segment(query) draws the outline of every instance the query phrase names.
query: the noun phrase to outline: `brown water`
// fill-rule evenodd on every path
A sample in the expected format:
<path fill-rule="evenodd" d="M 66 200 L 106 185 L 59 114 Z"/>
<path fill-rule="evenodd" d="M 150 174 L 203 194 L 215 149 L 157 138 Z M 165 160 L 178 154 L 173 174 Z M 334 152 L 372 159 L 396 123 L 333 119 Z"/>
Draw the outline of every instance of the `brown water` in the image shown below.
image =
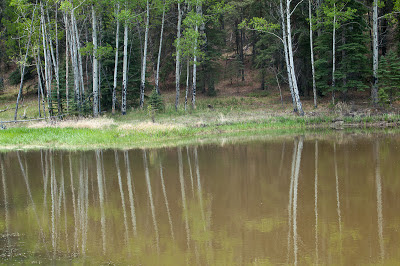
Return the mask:
<path fill-rule="evenodd" d="M 0 154 L 0 262 L 48 263 L 52 260 L 61 263 L 172 265 L 199 264 L 203 265 L 328 264 L 358 265 L 383 263 L 390 264 L 400 263 L 400 135 L 350 136 L 313 139 L 300 137 L 285 140 L 250 142 L 239 144 L 199 146 L 154 150 L 68 152 L 47 150 L 31 152 L 14 151 Z"/>

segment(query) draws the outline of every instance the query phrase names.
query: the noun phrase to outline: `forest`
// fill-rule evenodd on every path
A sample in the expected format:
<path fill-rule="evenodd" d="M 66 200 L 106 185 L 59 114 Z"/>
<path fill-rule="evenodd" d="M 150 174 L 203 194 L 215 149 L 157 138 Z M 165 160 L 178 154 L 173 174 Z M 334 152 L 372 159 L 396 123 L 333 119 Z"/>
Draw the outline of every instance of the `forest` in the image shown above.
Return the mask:
<path fill-rule="evenodd" d="M 398 24 L 400 1 L 330 0 L 272 0 L 268 1 L 248 0 L 185 0 L 92 1 L 88 0 L 3 0 L 0 4 L 0 95 L 5 87 L 5 81 L 18 87 L 14 117 L 16 121 L 26 82 L 34 83 L 37 99 L 37 108 L 40 117 L 54 117 L 68 115 L 98 116 L 104 112 L 126 114 L 131 108 L 161 111 L 164 105 L 163 96 L 165 92 L 175 93 L 175 110 L 196 108 L 196 97 L 199 93 L 211 98 L 219 93 L 215 85 L 222 80 L 240 80 L 246 83 L 245 74 L 250 69 L 257 72 L 258 88 L 267 90 L 269 81 L 280 84 L 290 92 L 294 111 L 303 116 L 302 98 L 306 95 L 313 98 L 313 104 L 316 109 L 320 100 L 329 98 L 333 105 L 339 101 L 346 101 L 351 97 L 368 94 L 371 105 L 390 106 L 396 102 L 400 95 L 400 29 Z"/>

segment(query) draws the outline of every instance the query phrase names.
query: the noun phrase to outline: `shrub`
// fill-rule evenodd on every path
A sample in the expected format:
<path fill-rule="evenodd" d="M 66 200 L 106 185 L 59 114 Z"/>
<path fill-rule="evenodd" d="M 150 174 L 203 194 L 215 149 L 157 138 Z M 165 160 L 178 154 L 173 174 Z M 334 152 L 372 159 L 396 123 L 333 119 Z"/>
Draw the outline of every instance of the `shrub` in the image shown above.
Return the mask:
<path fill-rule="evenodd" d="M 21 76 L 20 71 L 20 69 L 18 68 L 14 70 L 9 76 L 9 81 L 11 85 L 16 85 L 20 83 Z"/>
<path fill-rule="evenodd" d="M 9 76 L 9 81 L 11 85 L 16 85 L 20 84 L 21 80 L 21 76 L 20 69 L 18 66 Z M 25 70 L 24 79 L 25 81 L 29 80 L 33 78 L 32 71 L 33 70 L 32 67 L 26 67 Z"/>
<path fill-rule="evenodd" d="M 155 89 L 154 89 L 148 100 L 149 104 L 154 111 L 156 112 L 160 112 L 164 111 L 165 107 L 163 100 L 161 95 L 157 93 Z"/>
<path fill-rule="evenodd" d="M 1 76 L 0 78 L 0 92 L 1 94 L 4 90 L 4 80 Z"/>

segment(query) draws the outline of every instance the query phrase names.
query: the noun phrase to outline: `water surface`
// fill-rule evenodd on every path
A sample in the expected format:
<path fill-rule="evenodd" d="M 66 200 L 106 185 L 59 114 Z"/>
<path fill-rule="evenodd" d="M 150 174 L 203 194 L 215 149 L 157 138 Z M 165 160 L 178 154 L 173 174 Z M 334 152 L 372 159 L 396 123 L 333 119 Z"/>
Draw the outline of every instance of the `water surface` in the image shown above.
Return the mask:
<path fill-rule="evenodd" d="M 48 263 L 52 261 L 98 264 L 102 263 L 160 265 L 204 265 L 326 264 L 340 264 L 395 263 L 399 261 L 400 237 L 400 135 L 340 136 L 319 139 L 299 137 L 264 141 L 254 141 L 238 144 L 193 146 L 167 149 L 118 151 L 104 150 L 77 152 L 44 150 L 31 152 L 15 151 L 0 154 L 0 258 L 2 262 Z"/>

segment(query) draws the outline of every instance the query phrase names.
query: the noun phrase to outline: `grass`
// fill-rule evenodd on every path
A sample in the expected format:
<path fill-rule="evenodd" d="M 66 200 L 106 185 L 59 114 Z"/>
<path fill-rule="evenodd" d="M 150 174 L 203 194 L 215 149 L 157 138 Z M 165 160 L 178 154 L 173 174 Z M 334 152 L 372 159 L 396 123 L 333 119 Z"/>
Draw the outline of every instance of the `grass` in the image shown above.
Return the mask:
<path fill-rule="evenodd" d="M 326 123 L 328 118 L 314 118 L 310 119 L 301 117 L 293 117 L 291 118 L 279 117 L 262 120 L 264 121 L 244 122 L 237 122 L 222 124 L 214 124 L 195 126 L 165 127 L 161 124 L 143 123 L 136 124 L 136 128 L 132 127 L 124 127 L 128 124 L 113 124 L 104 129 L 94 128 L 52 127 L 36 128 L 18 127 L 10 128 L 1 132 L 0 137 L 0 148 L 5 149 L 15 149 L 19 148 L 26 149 L 51 148 L 66 149 L 120 148 L 153 148 L 184 145 L 196 143 L 218 143 L 222 141 L 232 141 L 241 140 L 249 138 L 263 138 L 296 135 L 310 133 L 314 133 L 318 134 L 332 132 L 328 127 L 321 127 L 321 123 Z"/>
<path fill-rule="evenodd" d="M 400 115 L 395 113 L 370 115 L 360 112 L 355 116 L 342 116 L 342 110 L 348 107 L 340 104 L 340 112 L 330 110 L 321 103 L 317 111 L 312 108 L 312 104 L 304 104 L 306 115 L 303 117 L 295 116 L 291 110 L 292 106 L 289 102 L 283 106 L 276 100 L 279 95 L 259 96 L 250 97 L 240 96 L 218 97 L 198 97 L 197 109 L 193 110 L 190 106 L 185 112 L 183 105 L 175 111 L 173 95 L 163 95 L 166 104 L 165 111 L 156 115 L 155 119 L 156 123 L 152 123 L 145 106 L 143 110 L 129 110 L 126 116 L 105 114 L 101 118 L 91 119 L 84 119 L 70 118 L 66 121 L 48 122 L 37 122 L 13 124 L 7 124 L 7 129 L 0 131 L 0 149 L 12 149 L 21 148 L 25 149 L 48 148 L 74 149 L 113 148 L 150 148 L 183 145 L 194 143 L 224 142 L 237 139 L 274 137 L 285 135 L 328 132 L 332 130 L 333 121 L 339 119 L 346 125 L 358 128 L 375 128 L 380 123 L 394 123 L 389 126 L 400 124 Z M 32 97 L 31 100 L 26 100 L 20 109 L 19 116 L 26 111 L 26 118 L 38 118 L 37 101 Z M 10 110 L 0 114 L 0 121 L 13 120 L 14 110 Z M 0 110 L 5 109 L 7 103 L 0 103 Z M 8 106 L 13 106 L 9 101 Z"/>
<path fill-rule="evenodd" d="M 155 130 L 148 129 L 138 130 L 122 130 L 115 127 L 107 129 L 71 128 L 34 128 L 36 129 L 22 127 L 12 128 L 3 131 L 0 135 L 0 145 L 4 148 L 38 148 L 42 147 L 61 148 L 115 148 L 158 147 L 173 146 L 182 143 L 188 143 L 195 142 L 201 139 L 207 139 L 211 140 L 216 138 L 263 134 L 269 131 L 273 131 L 277 128 L 283 129 L 282 124 L 278 122 L 273 124 L 259 123 L 241 123 L 218 126 L 194 127 L 185 127 L 166 130 L 161 129 Z"/>

